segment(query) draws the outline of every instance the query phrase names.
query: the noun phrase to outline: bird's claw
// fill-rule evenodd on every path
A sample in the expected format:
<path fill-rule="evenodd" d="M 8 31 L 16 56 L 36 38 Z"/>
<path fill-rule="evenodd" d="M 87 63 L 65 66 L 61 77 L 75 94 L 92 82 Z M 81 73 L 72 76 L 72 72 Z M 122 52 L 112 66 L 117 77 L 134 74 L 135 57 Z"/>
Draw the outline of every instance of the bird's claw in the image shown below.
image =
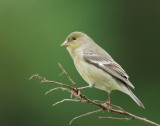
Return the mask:
<path fill-rule="evenodd" d="M 102 103 L 101 105 L 106 108 L 108 109 L 106 109 L 109 113 L 110 111 L 110 105 L 107 101 L 106 103 Z"/>
<path fill-rule="evenodd" d="M 72 91 L 71 98 L 72 98 L 73 95 L 75 94 L 75 95 L 77 98 L 80 98 L 81 92 L 82 91 L 82 88 L 78 88 Z M 78 94 L 75 92 L 78 91 Z M 76 94 L 75 93 L 76 93 Z"/>

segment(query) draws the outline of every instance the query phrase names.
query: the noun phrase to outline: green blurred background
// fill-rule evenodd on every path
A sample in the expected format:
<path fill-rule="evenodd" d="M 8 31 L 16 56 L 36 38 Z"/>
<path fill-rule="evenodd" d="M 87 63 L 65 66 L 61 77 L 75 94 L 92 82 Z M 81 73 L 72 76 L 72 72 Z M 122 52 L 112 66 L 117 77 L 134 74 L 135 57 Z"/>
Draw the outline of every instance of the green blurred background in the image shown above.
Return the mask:
<path fill-rule="evenodd" d="M 160 44 L 160 0 L 147 1 L 119 0 L 93 0 L 95 1 L 85 0 L 78 1 L 72 0 L 0 0 L 0 77 L 1 90 L 0 95 L 1 100 L 0 105 L 0 126 L 67 126 L 70 120 L 74 117 L 89 111 L 97 110 L 97 108 L 89 104 L 65 102 L 52 108 L 52 104 L 65 98 L 71 98 L 66 92 L 56 91 L 45 96 L 46 91 L 57 86 L 53 84 L 40 83 L 38 79 L 28 80 L 31 75 L 36 73 L 48 79 L 68 83 L 70 83 L 65 76 L 57 76 L 62 72 L 57 63 L 60 62 L 73 79 L 77 83 L 79 87 L 88 85 L 82 79 L 74 67 L 73 62 L 66 49 L 59 46 L 65 39 L 68 34 L 74 31 L 81 31 L 86 33 L 108 52 L 127 72 L 130 76 L 130 80 L 137 89 L 133 91 L 143 103 L 147 109 L 139 108 L 130 97 L 118 91 L 113 91 L 111 95 L 111 103 L 118 105 L 133 113 L 160 123 L 160 116 L 159 112 L 160 100 L 160 85 L 159 81 L 160 77 L 160 52 L 159 48 Z M 81 118 L 73 122 L 72 126 L 90 125 L 95 126 L 99 125 L 103 126 L 108 125 L 113 126 L 117 125 L 130 126 L 144 126 L 148 125 L 138 121 L 121 121 L 98 119 L 99 115 L 111 115 L 106 113 L 99 113 Z M 84 90 L 82 93 L 93 99 L 106 100 L 108 96 L 106 92 L 94 88 Z M 119 117 L 119 115 L 111 114 L 113 116 Z"/>

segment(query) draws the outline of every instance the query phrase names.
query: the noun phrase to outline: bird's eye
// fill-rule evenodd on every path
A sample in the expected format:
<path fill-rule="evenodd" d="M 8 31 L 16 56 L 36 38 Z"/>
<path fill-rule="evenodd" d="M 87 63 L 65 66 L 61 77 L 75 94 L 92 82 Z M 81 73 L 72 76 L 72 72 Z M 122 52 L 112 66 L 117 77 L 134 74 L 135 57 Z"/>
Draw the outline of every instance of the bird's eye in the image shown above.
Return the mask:
<path fill-rule="evenodd" d="M 76 38 L 74 37 L 72 37 L 72 40 L 76 40 Z"/>

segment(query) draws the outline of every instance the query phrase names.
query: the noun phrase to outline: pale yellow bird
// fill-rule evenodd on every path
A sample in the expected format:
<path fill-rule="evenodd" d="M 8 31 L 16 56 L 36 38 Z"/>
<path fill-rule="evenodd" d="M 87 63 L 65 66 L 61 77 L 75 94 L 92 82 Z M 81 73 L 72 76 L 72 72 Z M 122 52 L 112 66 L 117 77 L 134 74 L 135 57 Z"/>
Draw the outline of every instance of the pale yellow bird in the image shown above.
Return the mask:
<path fill-rule="evenodd" d="M 119 64 L 103 49 L 94 42 L 90 37 L 85 34 L 81 32 L 73 32 L 67 37 L 65 42 L 60 45 L 62 46 L 66 46 L 74 62 L 75 66 L 77 70 L 85 81 L 90 85 L 88 86 L 80 88 L 79 87 L 80 90 L 91 87 L 94 87 L 108 92 L 108 98 L 107 102 L 110 103 L 110 94 L 112 90 L 118 90 L 124 93 L 129 95 L 138 105 L 144 108 L 144 106 L 140 100 L 136 97 L 130 89 L 129 87 L 134 88 L 133 84 L 129 81 L 129 77 L 127 74 Z"/>

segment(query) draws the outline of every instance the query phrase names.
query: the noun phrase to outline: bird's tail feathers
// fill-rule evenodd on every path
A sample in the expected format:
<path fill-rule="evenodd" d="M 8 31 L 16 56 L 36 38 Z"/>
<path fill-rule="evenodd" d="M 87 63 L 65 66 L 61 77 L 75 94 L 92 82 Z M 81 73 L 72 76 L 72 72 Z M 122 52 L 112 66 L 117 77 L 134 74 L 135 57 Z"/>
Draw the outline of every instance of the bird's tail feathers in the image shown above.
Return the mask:
<path fill-rule="evenodd" d="M 124 87 L 123 85 L 123 90 L 124 88 L 123 92 L 129 95 L 137 104 L 138 105 L 141 107 L 145 108 L 141 101 L 137 98 L 129 88 L 129 87 L 124 86 L 126 87 Z M 124 92 L 124 90 L 125 90 L 125 91 Z"/>
<path fill-rule="evenodd" d="M 145 108 L 143 104 L 133 93 L 129 88 L 129 94 L 128 95 L 141 107 Z"/>

